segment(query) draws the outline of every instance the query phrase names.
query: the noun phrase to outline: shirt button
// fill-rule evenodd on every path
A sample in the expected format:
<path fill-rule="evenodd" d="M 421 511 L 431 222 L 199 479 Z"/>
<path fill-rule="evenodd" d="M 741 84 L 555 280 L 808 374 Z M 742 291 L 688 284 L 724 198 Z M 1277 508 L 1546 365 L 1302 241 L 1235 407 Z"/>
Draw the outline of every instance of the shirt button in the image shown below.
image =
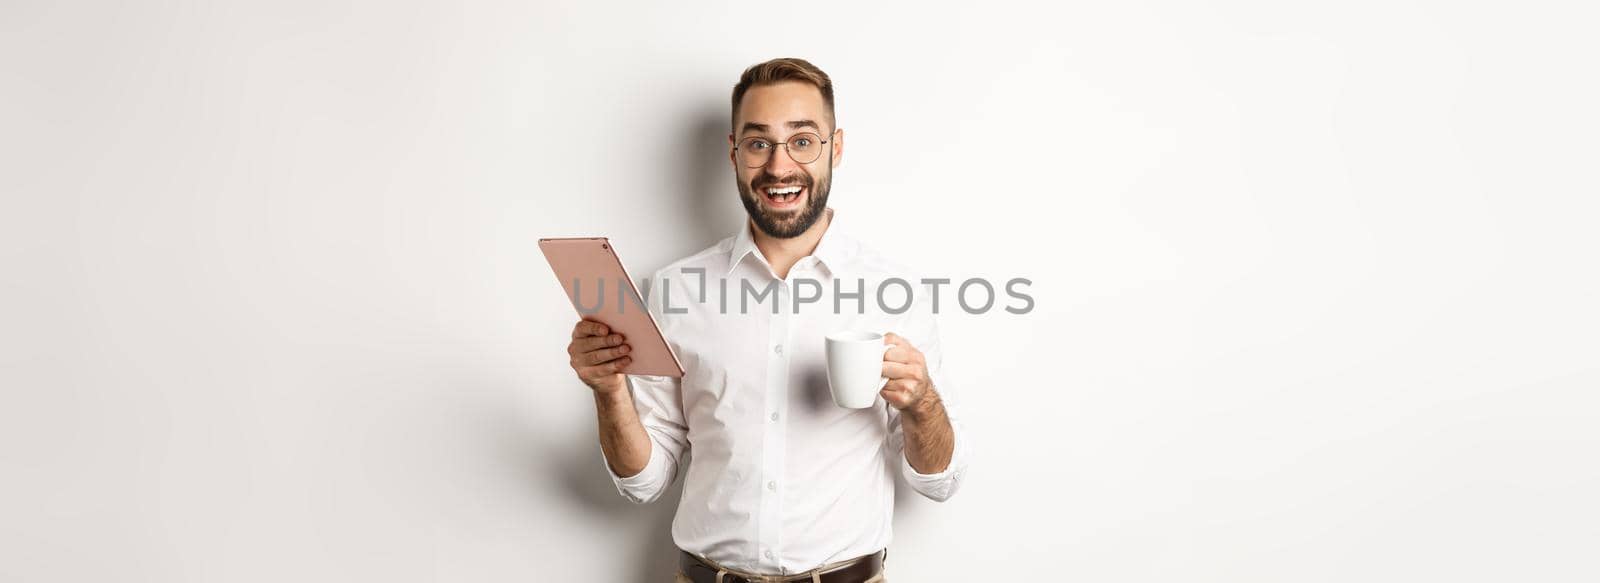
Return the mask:
<path fill-rule="evenodd" d="M 769 481 L 767 485 L 770 491 L 775 491 L 777 486 L 775 481 Z"/>
<path fill-rule="evenodd" d="M 770 416 L 771 421 L 777 421 L 780 415 L 776 412 L 772 412 Z"/>
<path fill-rule="evenodd" d="M 776 345 L 774 348 L 776 354 L 780 355 L 783 353 L 783 349 L 782 345 Z"/>

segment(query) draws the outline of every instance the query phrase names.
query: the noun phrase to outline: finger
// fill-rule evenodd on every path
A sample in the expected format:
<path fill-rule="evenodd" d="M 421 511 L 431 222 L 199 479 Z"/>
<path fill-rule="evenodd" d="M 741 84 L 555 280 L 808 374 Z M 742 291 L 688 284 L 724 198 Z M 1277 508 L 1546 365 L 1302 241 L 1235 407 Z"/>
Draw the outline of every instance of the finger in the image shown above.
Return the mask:
<path fill-rule="evenodd" d="M 574 339 L 570 346 L 574 354 L 580 354 L 604 348 L 614 347 L 623 343 L 623 337 L 619 334 L 612 334 L 604 336 L 590 336 Z"/>
<path fill-rule="evenodd" d="M 890 362 L 896 362 L 910 364 L 919 364 L 923 362 L 921 353 L 914 348 L 904 345 L 900 345 L 885 351 L 884 360 Z"/>
<path fill-rule="evenodd" d="M 587 352 L 577 355 L 578 361 L 581 365 L 590 366 L 604 363 L 623 356 L 631 352 L 631 345 L 624 344 L 616 347 L 606 348 Z"/>
<path fill-rule="evenodd" d="M 605 364 L 600 367 L 605 372 L 602 374 L 618 374 L 633 361 L 628 355 Z"/>
<path fill-rule="evenodd" d="M 907 339 L 897 334 L 891 332 L 887 332 L 884 337 L 885 343 L 913 349 L 916 347 Z"/>
<path fill-rule="evenodd" d="M 895 392 L 903 393 L 904 395 L 909 396 L 916 394 L 917 381 L 912 379 L 897 379 L 891 381 L 885 385 L 885 389 L 891 389 Z"/>
<path fill-rule="evenodd" d="M 892 407 L 896 409 L 902 409 L 904 404 L 904 397 L 898 394 L 887 391 L 883 391 L 880 396 Z"/>
<path fill-rule="evenodd" d="M 581 320 L 575 325 L 572 338 L 578 338 L 590 336 L 604 336 L 610 332 L 610 328 L 599 322 L 591 320 Z"/>
<path fill-rule="evenodd" d="M 920 351 L 908 340 L 902 336 L 888 331 L 884 337 L 885 344 L 894 346 L 885 352 L 885 360 L 890 360 L 898 362 L 915 363 L 922 361 Z"/>
<path fill-rule="evenodd" d="M 901 387 L 890 384 L 880 391 L 880 395 L 885 401 L 894 405 L 898 408 L 912 398 L 912 394 Z"/>
<path fill-rule="evenodd" d="M 590 381 L 601 379 L 607 376 L 617 374 L 630 363 L 632 362 L 631 357 L 624 357 L 594 366 L 584 367 L 578 370 L 580 378 Z"/>
<path fill-rule="evenodd" d="M 892 380 L 897 379 L 920 379 L 923 375 L 918 365 L 887 361 L 883 363 L 881 376 Z"/>

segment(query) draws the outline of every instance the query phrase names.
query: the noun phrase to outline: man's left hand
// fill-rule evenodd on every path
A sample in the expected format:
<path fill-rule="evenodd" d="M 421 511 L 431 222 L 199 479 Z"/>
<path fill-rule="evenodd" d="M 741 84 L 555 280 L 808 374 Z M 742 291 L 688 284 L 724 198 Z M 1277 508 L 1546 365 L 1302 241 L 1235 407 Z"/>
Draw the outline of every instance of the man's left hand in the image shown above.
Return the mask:
<path fill-rule="evenodd" d="M 884 354 L 882 376 L 889 380 L 879 393 L 891 407 L 910 413 L 918 413 L 937 404 L 938 398 L 929 375 L 924 356 L 917 348 L 904 338 L 892 333 L 886 333 L 884 339 L 885 343 L 895 345 Z"/>

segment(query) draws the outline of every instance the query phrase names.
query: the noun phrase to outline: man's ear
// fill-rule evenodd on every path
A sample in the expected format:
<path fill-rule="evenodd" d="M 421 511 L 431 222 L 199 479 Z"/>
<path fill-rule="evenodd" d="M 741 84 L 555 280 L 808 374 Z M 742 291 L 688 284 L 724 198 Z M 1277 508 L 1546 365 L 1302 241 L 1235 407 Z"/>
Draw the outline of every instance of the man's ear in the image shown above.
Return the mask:
<path fill-rule="evenodd" d="M 731 163 L 736 163 L 735 136 L 733 133 L 729 133 L 727 137 L 728 143 L 728 156 Z"/>
<path fill-rule="evenodd" d="M 836 168 L 841 164 L 844 152 L 844 129 L 836 129 L 832 141 L 832 148 L 833 152 L 832 161 L 832 167 Z"/>

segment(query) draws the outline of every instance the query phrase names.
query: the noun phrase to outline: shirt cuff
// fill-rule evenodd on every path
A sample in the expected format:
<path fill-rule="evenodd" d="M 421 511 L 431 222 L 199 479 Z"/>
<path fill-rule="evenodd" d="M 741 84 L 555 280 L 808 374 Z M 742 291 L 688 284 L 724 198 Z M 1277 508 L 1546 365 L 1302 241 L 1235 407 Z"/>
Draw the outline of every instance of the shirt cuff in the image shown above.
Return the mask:
<path fill-rule="evenodd" d="M 944 471 L 928 474 L 918 473 L 903 452 L 899 455 L 902 474 L 913 489 L 926 497 L 939 502 L 944 502 L 954 495 L 958 489 L 966 467 L 966 456 L 963 447 L 962 437 L 958 430 L 955 435 L 951 459 Z"/>
<path fill-rule="evenodd" d="M 651 454 L 644 469 L 634 475 L 626 477 L 619 476 L 612 470 L 602 451 L 601 461 L 620 494 L 634 503 L 647 503 L 658 497 L 661 490 L 661 477 L 667 470 L 666 456 L 661 447 L 652 441 Z"/>

